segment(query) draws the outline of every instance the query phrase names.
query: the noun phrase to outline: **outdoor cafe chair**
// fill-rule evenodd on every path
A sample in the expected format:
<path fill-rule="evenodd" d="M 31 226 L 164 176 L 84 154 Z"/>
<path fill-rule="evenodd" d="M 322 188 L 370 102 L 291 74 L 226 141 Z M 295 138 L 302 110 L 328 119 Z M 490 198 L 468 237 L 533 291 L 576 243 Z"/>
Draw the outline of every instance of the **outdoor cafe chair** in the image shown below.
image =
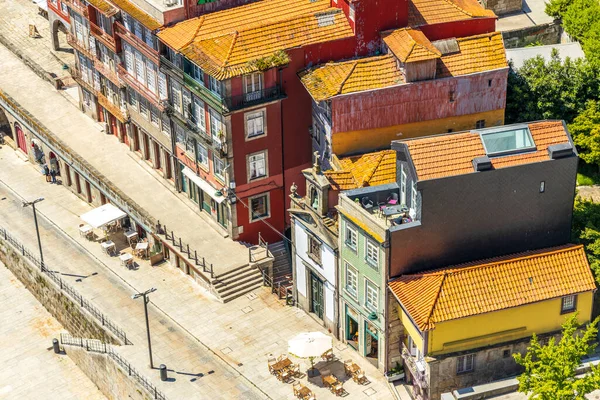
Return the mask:
<path fill-rule="evenodd" d="M 353 380 L 357 383 L 361 385 L 362 385 L 368 382 L 364 372 L 360 369 L 353 374 Z"/>
<path fill-rule="evenodd" d="M 273 368 L 273 367 L 277 362 L 276 358 L 272 357 L 268 359 L 268 368 L 270 373 L 274 375 L 275 375 L 275 371 Z"/>
<path fill-rule="evenodd" d="M 334 350 L 330 349 L 321 355 L 323 356 L 321 356 L 324 361 L 333 361 L 334 357 L 333 351 Z"/>

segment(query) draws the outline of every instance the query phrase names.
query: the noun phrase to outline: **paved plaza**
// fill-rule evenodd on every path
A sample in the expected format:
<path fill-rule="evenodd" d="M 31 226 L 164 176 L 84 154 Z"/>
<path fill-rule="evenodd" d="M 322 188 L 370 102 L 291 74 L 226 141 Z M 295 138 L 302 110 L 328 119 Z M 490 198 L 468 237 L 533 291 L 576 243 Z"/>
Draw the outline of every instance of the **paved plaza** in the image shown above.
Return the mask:
<path fill-rule="evenodd" d="M 546 3 L 545 0 L 523 0 L 522 7 L 522 11 L 508 15 L 500 16 L 497 21 L 496 28 L 499 31 L 506 31 L 525 28 L 547 23 L 551 23 L 554 19 L 545 13 L 545 7 Z"/>
<path fill-rule="evenodd" d="M 286 306 L 266 289 L 261 289 L 226 304 L 222 304 L 178 270 L 167 263 L 151 268 L 146 261 L 136 260 L 139 268 L 131 271 L 121 267 L 118 258 L 104 254 L 99 244 L 82 238 L 78 235 L 79 216 L 89 210 L 90 206 L 59 185 L 48 184 L 34 167 L 17 156 L 13 149 L 4 145 L 0 152 L 0 198 L 5 198 L 0 204 L 0 222 L 32 249 L 37 248 L 31 211 L 20 206 L 20 198 L 30 199 L 41 196 L 46 199 L 37 205 L 41 216 L 41 238 L 45 250 L 44 257 L 52 268 L 63 273 L 63 278 L 72 280 L 74 286 L 126 331 L 134 345 L 122 347 L 119 351 L 142 372 L 155 379 L 158 387 L 170 398 L 252 399 L 256 398 L 293 399 L 292 386 L 279 381 L 267 371 L 267 358 L 286 353 L 288 340 L 300 332 L 325 330 L 301 310 Z M 343 384 L 351 399 L 391 399 L 392 395 L 381 373 L 344 344 L 334 341 L 334 352 L 339 360 L 354 359 L 365 371 L 371 383 L 362 387 L 350 380 Z M 155 364 L 164 363 L 173 371 L 174 382 L 159 382 L 157 371 L 151 371 L 148 366 L 142 303 L 131 300 L 131 294 L 152 287 L 159 289 L 151 297 L 150 317 Z M 309 386 L 320 399 L 335 398 L 316 377 Z M 322 363 L 318 366 L 329 368 L 339 376 L 343 376 L 343 365 L 339 362 L 326 366 Z M 309 367 L 307 361 L 301 361 L 303 372 Z"/>
<path fill-rule="evenodd" d="M 0 261 L 0 322 L 0 366 L 0 399 L 40 400 L 107 400 L 94 384 L 67 356 L 55 354 L 52 350 L 52 338 L 58 338 L 63 328 Z"/>

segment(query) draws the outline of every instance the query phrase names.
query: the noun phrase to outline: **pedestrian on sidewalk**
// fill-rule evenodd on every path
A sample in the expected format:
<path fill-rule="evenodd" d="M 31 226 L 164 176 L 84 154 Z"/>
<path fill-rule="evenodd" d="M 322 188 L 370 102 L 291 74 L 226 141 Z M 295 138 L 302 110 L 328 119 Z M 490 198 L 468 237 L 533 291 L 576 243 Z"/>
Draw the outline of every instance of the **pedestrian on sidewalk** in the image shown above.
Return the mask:
<path fill-rule="evenodd" d="M 50 172 L 51 178 L 51 183 L 57 183 L 56 177 L 57 175 L 57 171 L 54 169 L 53 168 Z"/>
<path fill-rule="evenodd" d="M 51 182 L 50 170 L 49 169 L 47 164 L 44 164 L 43 169 L 43 174 L 44 174 L 46 178 L 46 182 Z"/>

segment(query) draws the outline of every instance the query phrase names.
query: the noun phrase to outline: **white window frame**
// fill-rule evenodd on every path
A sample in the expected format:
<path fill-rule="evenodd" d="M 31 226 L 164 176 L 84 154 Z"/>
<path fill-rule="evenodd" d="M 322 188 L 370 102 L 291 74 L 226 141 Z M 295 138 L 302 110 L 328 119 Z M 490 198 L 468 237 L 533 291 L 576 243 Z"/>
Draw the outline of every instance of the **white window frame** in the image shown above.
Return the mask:
<path fill-rule="evenodd" d="M 145 86 L 147 85 L 146 74 L 146 68 L 144 60 L 144 58 L 140 53 L 136 51 L 134 59 L 135 59 L 135 77 L 137 81 L 141 83 Z"/>
<path fill-rule="evenodd" d="M 249 215 L 249 219 L 251 223 L 254 222 L 270 218 L 270 194 L 268 193 L 265 193 L 253 196 L 248 199 Z M 261 197 L 265 197 L 266 201 L 266 205 L 267 211 L 266 215 L 258 217 L 254 217 L 252 210 L 252 201 Z"/>
<path fill-rule="evenodd" d="M 149 105 L 146 99 L 142 97 L 140 97 L 139 100 L 139 112 L 144 118 L 148 120 L 149 118 L 148 111 L 149 113 Z"/>
<path fill-rule="evenodd" d="M 190 61 L 190 63 L 189 61 L 191 72 L 190 70 L 191 75 L 190 75 L 195 81 L 204 85 L 204 72 L 199 66 L 194 63 Z"/>
<path fill-rule="evenodd" d="M 570 295 L 562 297 L 561 302 L 561 314 L 570 313 L 576 311 L 577 300 L 577 296 L 575 295 Z"/>
<path fill-rule="evenodd" d="M 222 82 L 218 80 L 211 76 L 209 78 L 209 90 L 220 98 L 222 97 L 222 90 L 223 92 Z"/>
<path fill-rule="evenodd" d="M 150 122 L 157 127 L 159 126 L 159 123 L 160 119 L 158 110 L 153 106 L 151 104 L 149 108 L 150 112 Z"/>
<path fill-rule="evenodd" d="M 364 298 L 366 308 L 372 311 L 377 312 L 378 308 L 379 294 L 379 287 L 369 280 L 370 279 L 365 278 L 365 300 Z M 374 304 L 369 300 L 374 296 Z"/>
<path fill-rule="evenodd" d="M 344 241 L 346 246 L 351 249 L 356 253 L 358 245 L 358 231 L 348 223 L 346 222 L 345 226 L 345 230 Z M 354 239 L 354 243 L 352 243 L 352 238 Z"/>
<path fill-rule="evenodd" d="M 169 117 L 165 114 L 164 113 L 161 117 L 161 129 L 162 133 L 168 136 L 171 136 L 171 129 Z"/>
<path fill-rule="evenodd" d="M 266 111 L 264 110 L 250 112 L 245 114 L 246 130 L 246 140 L 253 139 L 264 136 L 266 134 L 265 117 Z"/>
<path fill-rule="evenodd" d="M 209 156 L 208 149 L 199 141 L 198 140 L 196 144 L 197 148 L 197 158 L 200 165 L 204 167 L 204 169 L 208 170 L 209 166 Z"/>
<path fill-rule="evenodd" d="M 415 211 L 416 213 L 417 207 L 417 192 L 418 194 L 416 182 L 413 181 L 412 183 L 411 190 L 411 206 Z"/>
<path fill-rule="evenodd" d="M 166 75 L 163 73 L 159 71 L 158 74 L 158 80 L 157 78 L 158 86 L 158 92 L 160 100 L 167 100 L 168 98 L 167 82 Z"/>
<path fill-rule="evenodd" d="M 345 283 L 344 288 L 346 292 L 353 296 L 354 299 L 357 299 L 358 295 L 358 272 L 351 264 L 344 260 L 345 268 Z M 353 275 L 352 280 L 350 280 L 350 275 Z"/>
<path fill-rule="evenodd" d="M 224 161 L 220 159 L 217 155 L 213 153 L 213 174 L 218 178 L 219 178 L 224 181 L 225 177 L 225 167 L 226 165 Z M 218 164 L 219 168 L 217 170 L 217 166 Z"/>
<path fill-rule="evenodd" d="M 192 113 L 195 120 L 196 125 L 202 132 L 206 132 L 206 123 L 205 118 L 206 120 L 205 109 L 205 103 L 196 96 L 192 95 Z"/>
<path fill-rule="evenodd" d="M 248 175 L 248 181 L 252 181 L 262 179 L 268 177 L 268 157 L 267 150 L 257 152 L 247 155 Z M 253 168 L 257 173 L 262 170 L 263 174 L 253 176 L 252 172 Z M 262 155 L 262 168 L 257 164 L 261 162 L 259 158 Z"/>
<path fill-rule="evenodd" d="M 379 269 L 379 246 L 374 243 L 371 239 L 365 237 L 365 260 L 369 266 L 377 270 Z"/>
<path fill-rule="evenodd" d="M 220 113 L 219 113 L 211 108 L 209 108 L 210 120 L 210 135 L 216 140 L 218 140 L 218 134 L 222 129 L 222 124 L 221 117 Z"/>
<path fill-rule="evenodd" d="M 157 86 L 157 69 L 155 65 L 155 64 L 148 60 L 146 62 L 146 67 L 147 85 L 148 89 L 153 93 L 156 94 L 158 93 Z"/>
<path fill-rule="evenodd" d="M 457 375 L 472 372 L 474 372 L 475 368 L 475 358 L 476 354 L 474 353 L 469 354 L 457 357 L 457 362 L 456 373 Z"/>
<path fill-rule="evenodd" d="M 180 84 L 174 80 L 171 80 L 171 97 L 172 101 L 171 101 L 174 109 L 181 114 L 182 112 L 182 104 L 181 93 L 182 89 Z"/>

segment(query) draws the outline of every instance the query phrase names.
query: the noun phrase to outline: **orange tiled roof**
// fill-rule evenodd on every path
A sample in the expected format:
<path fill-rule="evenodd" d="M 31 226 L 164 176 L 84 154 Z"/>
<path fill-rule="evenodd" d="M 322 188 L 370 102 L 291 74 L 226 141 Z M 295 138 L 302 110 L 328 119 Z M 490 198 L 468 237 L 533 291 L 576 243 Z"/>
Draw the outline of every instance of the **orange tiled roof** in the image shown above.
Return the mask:
<path fill-rule="evenodd" d="M 397 66 L 395 58 L 391 55 L 385 55 L 351 60 L 334 63 L 328 63 L 311 70 L 306 70 L 299 74 L 301 81 L 316 101 L 321 101 L 336 95 L 381 88 L 398 84 L 403 82 L 401 73 Z"/>
<path fill-rule="evenodd" d="M 176 24 L 159 32 L 158 36 L 164 43 L 185 55 L 212 76 L 220 80 L 259 70 L 252 62 L 270 56 L 280 51 L 300 46 L 350 37 L 354 34 L 341 9 L 331 8 L 328 0 L 297 0 L 292 2 L 285 0 L 262 0 L 256 2 L 226 10 L 208 14 Z"/>
<path fill-rule="evenodd" d="M 150 30 L 153 31 L 161 27 L 162 23 L 145 12 L 140 9 L 128 0 L 110 0 L 112 3 Z"/>
<path fill-rule="evenodd" d="M 116 8 L 107 1 L 105 0 L 87 0 L 91 5 L 99 11 L 107 16 L 112 16 L 119 12 L 117 8 Z"/>
<path fill-rule="evenodd" d="M 433 45 L 417 52 L 419 55 L 412 59 L 409 50 L 414 52 L 413 48 L 422 46 L 426 44 L 417 45 L 413 36 L 406 34 L 407 29 L 389 31 L 384 39 L 393 44 L 390 48 L 394 55 L 388 54 L 383 56 L 367 57 L 353 60 L 327 63 L 304 71 L 299 74 L 302 82 L 307 90 L 316 101 L 321 101 L 338 95 L 383 88 L 399 84 L 405 83 L 394 56 L 398 57 L 397 52 L 411 61 L 427 59 L 422 57 L 437 58 L 437 67 L 436 78 L 441 78 L 475 73 L 508 67 L 502 37 L 499 32 L 457 39 L 459 52 L 434 57 L 434 50 L 439 52 Z M 401 38 L 405 40 L 405 44 L 399 43 Z M 429 51 L 428 56 L 423 55 L 425 51 Z M 420 31 L 410 29 L 413 33 Z M 405 32 L 396 35 L 397 31 Z"/>
<path fill-rule="evenodd" d="M 392 53 L 402 62 L 413 62 L 441 58 L 441 52 L 431 44 L 429 40 L 420 30 L 409 28 L 403 28 L 382 33 L 383 40 Z"/>
<path fill-rule="evenodd" d="M 407 145 L 419 180 L 426 180 L 466 174 L 474 172 L 472 160 L 477 157 L 485 156 L 486 153 L 478 132 L 464 132 L 462 133 L 438 135 L 430 137 L 417 139 L 411 139 L 404 141 Z M 527 124 L 537 149 L 523 153 L 490 158 L 494 169 L 544 161 L 549 159 L 547 149 L 550 145 L 568 142 L 568 136 L 561 121 L 545 121 Z"/>
<path fill-rule="evenodd" d="M 348 190 L 362 187 L 379 185 L 396 182 L 396 153 L 392 150 L 386 150 L 358 156 L 348 157 L 339 160 L 340 168 L 333 170 L 325 171 L 324 174 L 336 190 Z"/>
<path fill-rule="evenodd" d="M 390 288 L 421 331 L 433 329 L 437 323 L 500 310 L 573 294 L 596 290 L 596 286 L 582 245 L 567 245 L 559 247 L 535 251 L 481 261 L 413 275 L 405 275 L 390 282 Z"/>
<path fill-rule="evenodd" d="M 496 17 L 493 11 L 484 9 L 476 0 L 409 0 L 409 12 L 408 25 L 412 27 L 417 27 L 422 25 L 426 25 L 458 21 L 474 18 L 492 18 Z"/>
<path fill-rule="evenodd" d="M 437 62 L 437 68 L 436 77 L 440 78 L 452 76 L 471 74 L 484 71 L 508 67 L 502 35 L 499 31 L 491 33 L 456 39 L 460 49 L 460 52 L 445 55 Z"/>

